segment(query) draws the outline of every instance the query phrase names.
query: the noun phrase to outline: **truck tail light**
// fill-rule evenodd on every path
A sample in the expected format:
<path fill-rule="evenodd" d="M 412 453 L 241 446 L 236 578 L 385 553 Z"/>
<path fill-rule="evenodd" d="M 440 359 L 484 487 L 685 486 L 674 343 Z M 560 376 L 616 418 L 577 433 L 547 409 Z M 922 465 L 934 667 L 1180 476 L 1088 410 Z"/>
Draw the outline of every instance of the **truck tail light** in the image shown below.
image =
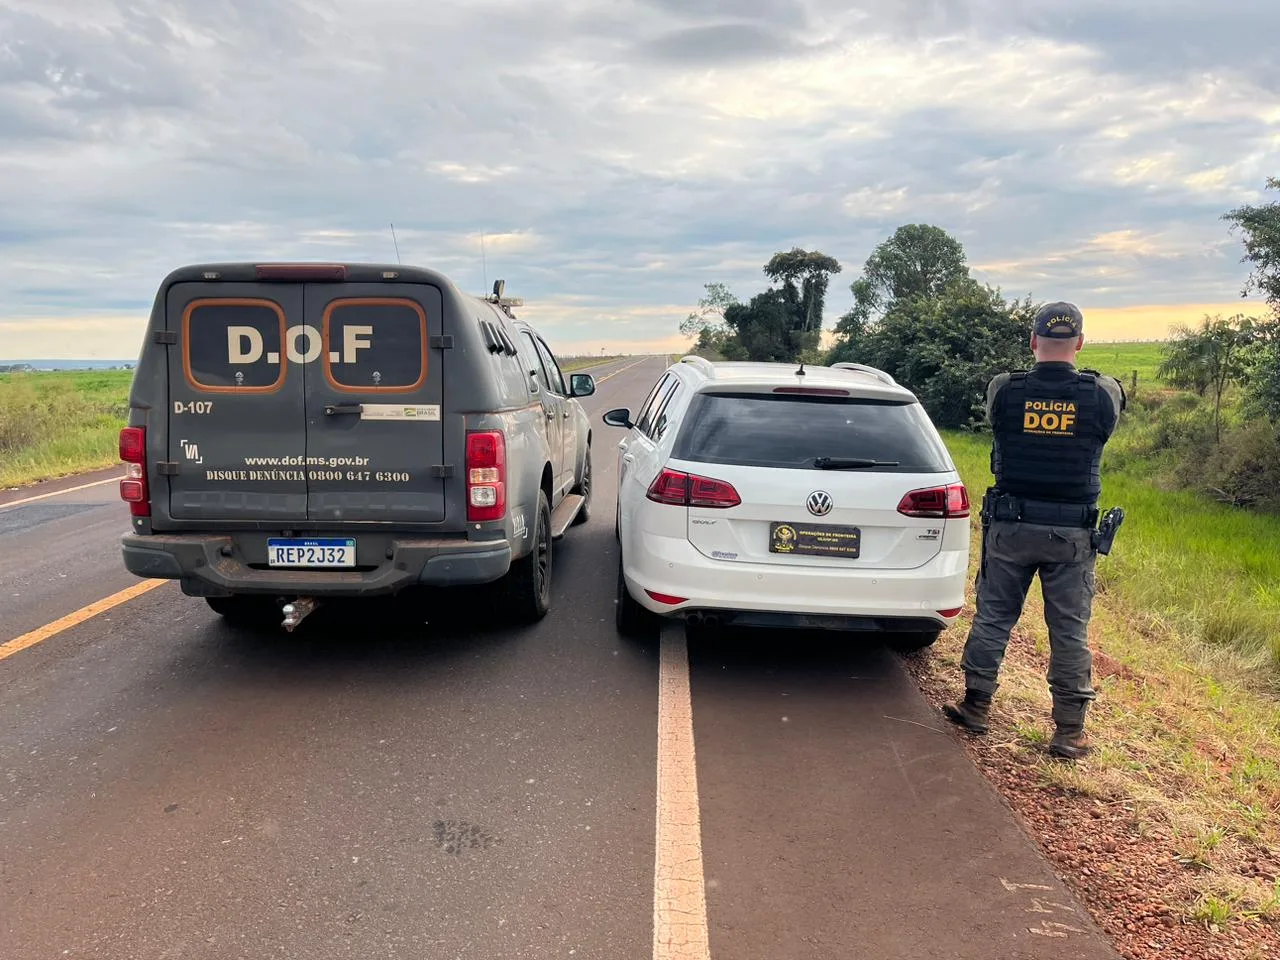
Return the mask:
<path fill-rule="evenodd" d="M 920 489 L 911 491 L 904 496 L 898 506 L 898 512 L 909 517 L 955 519 L 970 517 L 970 504 L 966 488 L 962 482 L 949 485 Z"/>
<path fill-rule="evenodd" d="M 469 522 L 482 522 L 502 519 L 506 513 L 506 463 L 504 434 L 497 431 L 481 431 L 468 433 L 466 453 L 467 518 Z"/>
<path fill-rule="evenodd" d="M 126 476 L 120 482 L 119 486 L 121 499 L 130 504 L 130 514 L 135 517 L 149 517 L 151 514 L 149 490 L 145 467 L 146 457 L 146 433 L 144 427 L 127 427 L 121 430 L 119 438 L 119 456 L 126 466 Z"/>
<path fill-rule="evenodd" d="M 650 485 L 646 495 L 649 500 L 668 505 L 724 509 L 738 506 L 741 502 L 740 496 L 730 483 L 664 468 Z"/>

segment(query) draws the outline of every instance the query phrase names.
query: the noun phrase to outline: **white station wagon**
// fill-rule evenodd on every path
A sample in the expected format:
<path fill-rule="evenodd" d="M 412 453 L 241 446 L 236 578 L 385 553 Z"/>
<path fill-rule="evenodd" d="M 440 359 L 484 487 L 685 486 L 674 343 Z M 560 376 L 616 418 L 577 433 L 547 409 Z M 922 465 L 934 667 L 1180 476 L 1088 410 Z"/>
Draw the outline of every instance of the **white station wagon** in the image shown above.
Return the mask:
<path fill-rule="evenodd" d="M 962 612 L 970 543 L 970 501 L 945 445 L 916 397 L 882 371 L 853 363 L 817 368 L 775 363 L 716 363 L 688 356 L 665 372 L 636 413 L 620 408 L 604 415 L 605 423 L 629 431 L 619 445 L 617 626 L 625 634 L 645 632 L 663 616 L 727 625 L 878 632 L 899 650 L 927 647 Z"/>

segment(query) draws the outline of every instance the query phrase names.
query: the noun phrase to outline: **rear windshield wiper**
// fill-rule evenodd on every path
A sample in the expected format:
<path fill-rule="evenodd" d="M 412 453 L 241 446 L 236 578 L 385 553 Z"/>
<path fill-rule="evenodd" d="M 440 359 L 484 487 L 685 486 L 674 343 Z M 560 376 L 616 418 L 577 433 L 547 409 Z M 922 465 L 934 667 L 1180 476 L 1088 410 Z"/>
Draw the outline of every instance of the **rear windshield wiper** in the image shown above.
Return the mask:
<path fill-rule="evenodd" d="M 901 465 L 899 461 L 884 461 L 862 458 L 817 457 L 813 465 L 816 469 L 827 470 L 856 469 L 882 467 L 892 467 Z"/>

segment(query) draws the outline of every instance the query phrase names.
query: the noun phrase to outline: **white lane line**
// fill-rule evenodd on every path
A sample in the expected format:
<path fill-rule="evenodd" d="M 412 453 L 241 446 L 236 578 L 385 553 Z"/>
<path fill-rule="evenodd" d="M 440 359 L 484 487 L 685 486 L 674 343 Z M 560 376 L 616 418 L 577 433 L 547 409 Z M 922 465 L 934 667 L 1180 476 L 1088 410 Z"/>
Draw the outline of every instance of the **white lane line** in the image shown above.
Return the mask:
<path fill-rule="evenodd" d="M 690 683 L 684 623 L 669 621 L 663 625 L 660 643 L 656 829 L 653 960 L 710 960 L 691 703 Z"/>
<path fill-rule="evenodd" d="M 114 477 L 101 480 L 27 498 L 0 504 L 0 510 L 18 506 L 91 488 L 118 482 L 120 477 Z"/>
<path fill-rule="evenodd" d="M 606 381 L 626 371 L 656 358 L 654 357 L 646 357 L 605 376 L 597 379 L 595 382 L 598 384 Z"/>

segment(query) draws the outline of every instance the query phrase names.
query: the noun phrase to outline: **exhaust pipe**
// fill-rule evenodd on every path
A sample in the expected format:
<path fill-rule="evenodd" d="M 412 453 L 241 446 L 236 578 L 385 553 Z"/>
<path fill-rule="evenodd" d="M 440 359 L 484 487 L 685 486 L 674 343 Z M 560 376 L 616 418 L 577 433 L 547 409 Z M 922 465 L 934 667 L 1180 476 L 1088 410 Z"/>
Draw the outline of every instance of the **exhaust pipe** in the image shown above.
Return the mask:
<path fill-rule="evenodd" d="M 300 597 L 284 605 L 282 611 L 284 617 L 282 625 L 285 630 L 290 633 L 311 613 L 317 608 L 318 602 L 315 598 L 307 597 Z"/>

